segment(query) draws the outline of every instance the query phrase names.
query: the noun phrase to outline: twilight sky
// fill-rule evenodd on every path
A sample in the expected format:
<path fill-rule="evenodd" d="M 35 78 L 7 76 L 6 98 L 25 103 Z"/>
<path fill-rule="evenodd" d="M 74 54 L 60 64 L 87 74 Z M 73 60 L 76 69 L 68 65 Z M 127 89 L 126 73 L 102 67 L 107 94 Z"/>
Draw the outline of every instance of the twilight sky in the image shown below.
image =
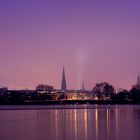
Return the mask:
<path fill-rule="evenodd" d="M 34 89 L 37 84 L 44 83 L 52 85 L 56 88 L 60 88 L 62 73 L 62 67 L 65 66 L 66 77 L 68 88 L 79 89 L 83 80 L 85 81 L 85 87 L 88 89 L 92 89 L 97 82 L 106 81 L 111 83 L 117 88 L 125 88 L 130 89 L 133 84 L 135 84 L 137 75 L 140 70 L 140 0 L 0 0 L 0 77 L 0 86 L 7 86 L 12 89 L 25 88 Z"/>

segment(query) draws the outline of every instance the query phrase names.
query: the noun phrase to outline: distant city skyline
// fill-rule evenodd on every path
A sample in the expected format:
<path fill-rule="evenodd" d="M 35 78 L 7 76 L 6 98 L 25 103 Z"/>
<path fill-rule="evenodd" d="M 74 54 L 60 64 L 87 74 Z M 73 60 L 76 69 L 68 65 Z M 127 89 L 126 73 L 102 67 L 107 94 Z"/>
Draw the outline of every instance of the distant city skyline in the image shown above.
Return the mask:
<path fill-rule="evenodd" d="M 0 86 L 6 86 L 13 89 L 18 89 L 25 88 L 34 89 L 39 84 L 44 83 L 49 85 L 53 85 L 57 89 L 61 88 L 62 70 L 63 64 L 65 67 L 65 72 L 67 83 L 67 88 L 72 89 L 80 89 L 84 79 L 84 87 L 87 89 L 92 89 L 96 83 L 106 81 L 112 84 L 116 88 L 121 88 L 130 89 L 136 82 L 137 75 L 140 70 L 140 54 L 139 56 L 140 48 L 140 1 L 136 0 L 111 0 L 103 1 L 105 0 L 94 1 L 72 0 L 68 1 L 62 0 L 26 0 L 22 1 L 16 0 L 1 0 L 0 3 L 0 66 Z"/>
<path fill-rule="evenodd" d="M 91 90 L 94 88 L 92 87 L 91 89 L 87 88 L 85 88 L 85 84 L 84 81 L 85 80 L 81 81 L 81 87 L 77 88 L 69 88 L 71 87 L 67 86 L 67 82 L 65 73 L 65 69 L 63 65 L 63 69 L 61 77 L 62 75 L 61 79 L 62 78 L 60 83 L 60 87 L 57 88 L 53 86 L 55 85 L 50 85 L 47 83 L 45 83 L 41 82 L 43 83 L 38 83 L 38 86 L 40 84 L 52 86 L 56 89 L 59 89 L 63 91 L 70 90 L 84 90 L 82 91 L 87 90 Z M 140 77 L 138 72 L 137 78 L 134 84 L 133 82 L 133 85 L 131 85 L 130 89 L 133 87 L 137 87 L 138 86 L 139 88 L 140 84 Z M 35 89 L 37 85 L 36 86 L 31 88 L 32 87 L 28 87 L 27 85 L 23 87 L 19 87 L 17 88 L 15 87 L 11 89 L 20 89 L 18 90 L 23 89 Z M 126 88 L 120 88 L 122 87 L 117 88 L 113 85 L 116 90 L 119 89 L 117 90 L 121 89 L 119 90 L 124 89 Z M 98 83 L 103 82 L 108 82 L 106 81 L 102 81 L 94 83 L 94 86 Z M 6 87 L 8 86 L 1 85 L 0 88 Z M 111 83 L 110 83 L 111 85 L 113 84 Z M 129 90 L 128 88 L 127 90 Z"/>

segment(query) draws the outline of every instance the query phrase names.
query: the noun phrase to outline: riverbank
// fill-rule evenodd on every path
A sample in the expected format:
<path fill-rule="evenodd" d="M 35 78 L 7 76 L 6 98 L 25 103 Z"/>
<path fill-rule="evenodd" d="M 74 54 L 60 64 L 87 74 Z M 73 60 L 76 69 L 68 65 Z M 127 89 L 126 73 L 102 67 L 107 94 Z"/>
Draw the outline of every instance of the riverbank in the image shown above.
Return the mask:
<path fill-rule="evenodd" d="M 20 102 L 6 102 L 0 103 L 0 105 L 57 105 L 62 104 L 64 105 L 67 104 L 65 105 L 70 104 L 140 104 L 140 101 L 128 100 L 56 100 L 58 101 L 54 100 L 37 100 L 33 101 L 27 100 L 28 101 Z"/>

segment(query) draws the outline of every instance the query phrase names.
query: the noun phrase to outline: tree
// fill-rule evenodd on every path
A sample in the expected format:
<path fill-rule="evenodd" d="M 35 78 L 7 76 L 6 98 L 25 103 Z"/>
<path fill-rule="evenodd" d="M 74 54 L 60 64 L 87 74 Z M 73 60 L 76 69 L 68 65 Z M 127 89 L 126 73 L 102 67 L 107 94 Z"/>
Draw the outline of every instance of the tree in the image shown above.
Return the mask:
<path fill-rule="evenodd" d="M 133 87 L 130 91 L 130 93 L 132 100 L 137 101 L 139 101 L 140 103 L 140 89 L 138 88 Z"/>
<path fill-rule="evenodd" d="M 130 95 L 128 91 L 126 89 L 122 89 L 124 90 L 119 91 L 116 96 L 116 99 L 119 100 L 126 100 L 130 99 Z"/>
<path fill-rule="evenodd" d="M 45 85 L 46 84 L 41 84 L 36 87 L 37 99 L 42 100 L 52 100 L 53 97 L 52 96 L 53 94 L 52 93 L 54 90 L 53 86 Z"/>
<path fill-rule="evenodd" d="M 97 83 L 93 89 L 92 91 L 95 93 L 100 100 L 105 100 L 105 99 L 109 98 L 115 94 L 115 90 L 113 86 L 106 82 L 100 82 L 102 83 Z"/>
<path fill-rule="evenodd" d="M 41 84 L 37 86 L 36 89 L 37 92 L 46 93 L 50 93 L 54 90 L 53 86 L 45 85 L 46 84 Z"/>
<path fill-rule="evenodd" d="M 4 102 L 8 100 L 9 98 L 8 92 L 8 88 L 6 87 L 1 87 L 0 90 L 0 102 Z"/>

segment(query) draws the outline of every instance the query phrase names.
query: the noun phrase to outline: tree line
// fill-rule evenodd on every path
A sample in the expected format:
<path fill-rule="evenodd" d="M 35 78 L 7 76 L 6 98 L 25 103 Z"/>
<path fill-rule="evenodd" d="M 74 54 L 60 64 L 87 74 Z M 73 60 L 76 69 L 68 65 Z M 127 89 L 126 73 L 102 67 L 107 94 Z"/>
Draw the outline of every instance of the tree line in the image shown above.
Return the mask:
<path fill-rule="evenodd" d="M 37 86 L 35 90 L 8 90 L 8 87 L 0 88 L 0 104 L 12 103 L 16 104 L 17 103 L 23 103 L 28 101 L 31 102 L 46 101 L 53 100 L 58 101 L 63 100 L 67 100 L 67 96 L 73 91 L 68 90 L 64 91 L 54 89 L 53 86 L 45 85 L 46 84 L 41 84 Z M 95 85 L 91 91 L 85 90 L 79 90 L 75 91 L 75 94 L 80 94 L 78 95 L 84 96 L 91 97 L 87 99 L 103 101 L 105 101 L 105 100 L 114 102 L 117 101 L 130 101 L 139 102 L 140 104 L 140 86 L 138 85 L 133 86 L 129 91 L 125 89 L 124 89 L 117 91 L 115 90 L 114 86 L 107 82 L 102 82 L 95 84 Z"/>

